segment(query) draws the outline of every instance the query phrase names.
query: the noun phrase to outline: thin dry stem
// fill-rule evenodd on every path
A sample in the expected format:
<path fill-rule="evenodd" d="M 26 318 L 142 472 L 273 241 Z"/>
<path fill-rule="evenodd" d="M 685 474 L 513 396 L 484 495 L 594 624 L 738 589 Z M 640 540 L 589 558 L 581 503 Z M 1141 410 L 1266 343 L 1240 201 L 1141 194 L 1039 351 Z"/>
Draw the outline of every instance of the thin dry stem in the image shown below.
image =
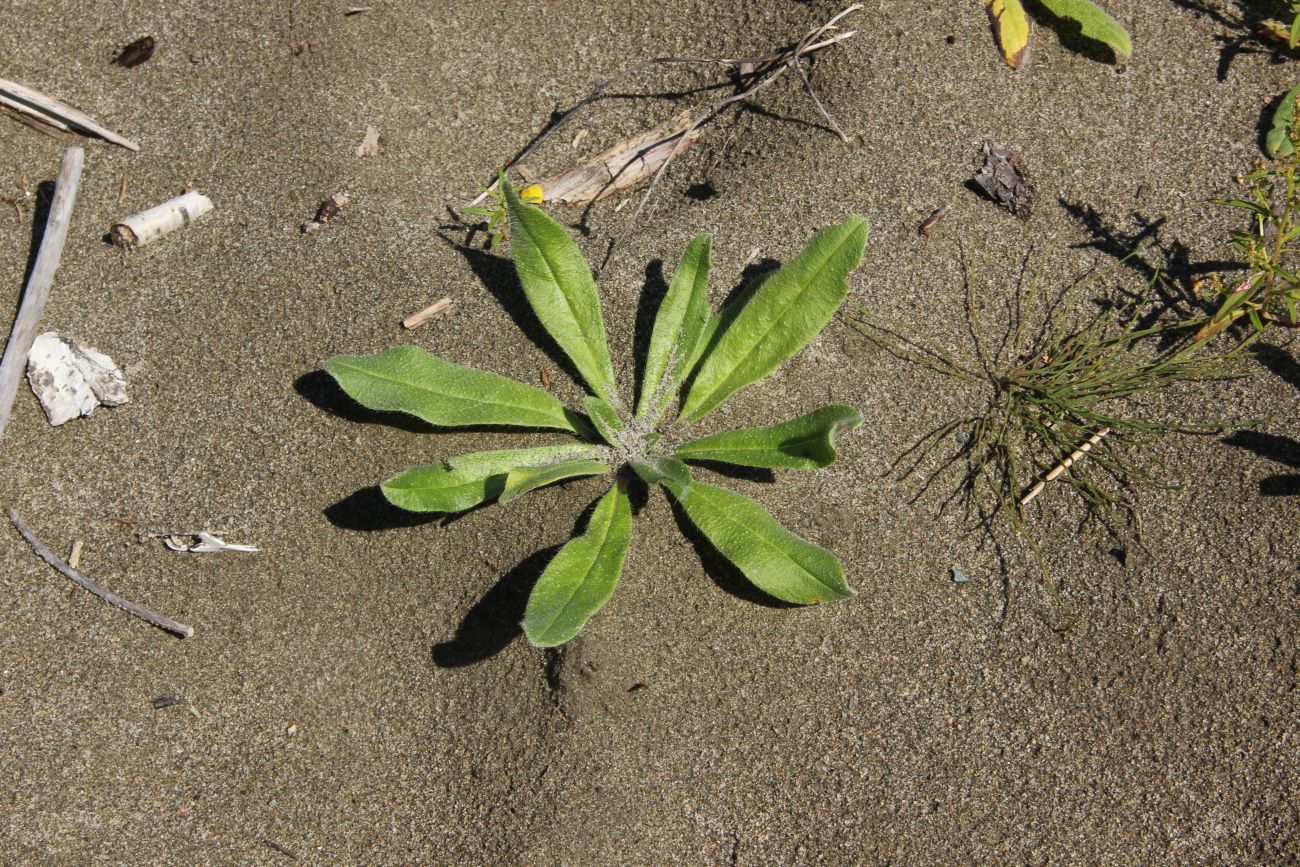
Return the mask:
<path fill-rule="evenodd" d="M 7 508 L 6 513 L 13 525 L 38 555 L 50 565 L 75 583 L 107 602 L 160 628 L 173 633 L 183 639 L 191 638 L 195 632 L 192 627 L 153 612 L 101 587 L 74 569 L 58 557 L 38 539 L 13 508 Z"/>

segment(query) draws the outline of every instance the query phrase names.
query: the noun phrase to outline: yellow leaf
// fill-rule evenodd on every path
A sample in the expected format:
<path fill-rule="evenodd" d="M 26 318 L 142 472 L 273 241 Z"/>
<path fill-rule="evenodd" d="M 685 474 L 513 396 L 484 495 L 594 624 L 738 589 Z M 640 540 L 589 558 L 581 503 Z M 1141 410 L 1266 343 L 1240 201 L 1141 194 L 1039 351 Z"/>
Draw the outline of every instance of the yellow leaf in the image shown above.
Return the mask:
<path fill-rule="evenodd" d="M 1007 63 L 1013 68 L 1018 69 L 1024 59 L 1029 39 L 1029 22 L 1020 0 L 987 0 L 988 11 L 995 34 Z"/>

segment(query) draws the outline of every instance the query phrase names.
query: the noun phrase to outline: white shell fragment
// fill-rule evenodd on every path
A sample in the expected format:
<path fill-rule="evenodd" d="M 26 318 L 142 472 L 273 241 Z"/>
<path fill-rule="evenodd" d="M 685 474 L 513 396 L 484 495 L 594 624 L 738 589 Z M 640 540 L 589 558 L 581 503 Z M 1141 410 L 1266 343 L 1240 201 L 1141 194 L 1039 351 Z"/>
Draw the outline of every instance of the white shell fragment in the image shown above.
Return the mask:
<path fill-rule="evenodd" d="M 175 230 L 185 226 L 212 210 L 213 205 L 210 199 L 199 193 L 191 191 L 119 222 L 112 227 L 110 234 L 115 243 L 123 246 L 134 247 L 149 243 Z"/>
<path fill-rule="evenodd" d="M 163 537 L 164 546 L 173 551 L 195 553 L 206 553 L 222 551 L 253 553 L 258 552 L 259 548 L 249 545 L 228 543 L 212 533 L 205 531 L 200 531 L 196 533 L 180 535 L 168 535 Z M 192 542 L 187 539 L 198 540 Z"/>
<path fill-rule="evenodd" d="M 99 404 L 114 406 L 128 402 L 125 377 L 109 356 L 93 348 L 83 346 L 74 339 L 53 331 L 37 335 L 28 356 L 26 375 L 30 386 L 39 399 L 50 423 L 57 426 L 77 417 L 91 415 Z"/>

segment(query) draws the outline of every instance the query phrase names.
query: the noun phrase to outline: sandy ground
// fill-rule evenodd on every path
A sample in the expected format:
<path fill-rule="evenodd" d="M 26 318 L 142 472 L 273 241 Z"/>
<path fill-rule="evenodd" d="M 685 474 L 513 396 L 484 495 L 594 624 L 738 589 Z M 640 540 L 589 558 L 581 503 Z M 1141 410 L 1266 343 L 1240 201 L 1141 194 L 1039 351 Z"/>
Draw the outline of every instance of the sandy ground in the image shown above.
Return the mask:
<path fill-rule="evenodd" d="M 876 350 L 839 323 L 765 384 L 740 394 L 707 420 L 710 428 L 778 421 L 832 400 L 860 406 L 868 421 L 826 471 L 726 481 L 843 558 L 856 598 L 799 612 L 754 603 L 715 562 L 707 573 L 660 492 L 647 498 L 617 595 L 563 654 L 530 649 L 516 627 L 531 581 L 601 487 L 582 480 L 440 524 L 384 508 L 371 486 L 407 465 L 531 438 L 393 426 L 358 411 L 313 373 L 327 356 L 409 343 L 533 383 L 547 366 L 564 398 L 580 398 L 527 321 L 506 259 L 461 248 L 446 213 L 599 76 L 649 54 L 750 54 L 778 46 L 837 11 L 835 4 L 590 3 L 374 4 L 374 11 L 345 18 L 346 3 L 9 1 L 0 12 L 0 75 L 65 97 L 142 144 L 138 155 L 93 140 L 62 268 L 43 322 L 107 351 L 127 367 L 133 402 L 55 430 L 24 389 L 3 443 L 0 492 L 57 551 L 84 540 L 84 572 L 195 627 L 194 640 L 177 641 L 95 600 L 40 563 L 14 532 L 0 532 L 0 839 L 6 863 L 287 863 L 271 840 L 315 864 L 1277 863 L 1297 858 L 1297 516 L 1300 363 L 1285 341 L 1249 378 L 1168 398 L 1174 417 L 1269 418 L 1254 438 L 1172 436 L 1149 444 L 1180 487 L 1136 491 L 1143 536 L 1125 558 L 1064 487 L 1049 488 L 1029 514 L 1068 619 L 1022 547 L 1011 547 L 1006 570 L 959 511 L 938 512 L 954 478 L 926 489 L 889 471 L 901 453 L 942 419 L 978 410 L 982 396 Z M 853 301 L 910 324 L 951 352 L 964 346 L 961 258 L 973 259 L 977 296 L 995 315 L 1031 250 L 1052 287 L 1105 263 L 1150 223 L 1187 277 L 1225 256 L 1237 215 L 1206 203 L 1257 155 L 1261 113 L 1300 68 L 1242 54 L 1220 75 L 1225 20 L 1176 2 L 1108 1 L 1136 43 L 1133 61 L 1114 66 L 1072 51 L 1040 26 L 1030 67 L 1015 76 L 999 63 L 980 2 L 867 3 L 857 38 L 813 64 L 817 88 L 854 141 L 840 145 L 791 80 L 714 125 L 680 164 L 601 284 L 616 365 L 630 382 L 639 298 L 698 232 L 715 233 L 714 302 L 734 287 L 750 255 L 784 261 L 819 227 L 860 212 L 874 224 L 865 264 L 851 279 Z M 983 137 L 1020 150 L 1038 186 L 1038 212 L 1023 224 L 964 188 Z M 102 240 L 113 221 L 192 186 L 214 199 L 217 210 L 184 232 L 129 255 Z M 0 118 L 0 185 L 51 180 L 64 144 Z M 262 549 L 254 556 L 185 556 L 134 543 L 138 531 L 217 526 Z M 32 214 L 0 214 L 0 308 L 16 307 L 34 234 Z M 672 101 L 610 100 L 592 114 L 583 154 L 681 107 Z M 596 257 L 628 216 L 610 200 L 589 213 L 579 242 Z M 298 232 L 323 198 L 347 185 L 356 202 L 325 232 Z M 108 65 L 117 48 L 147 32 L 160 43 L 154 59 L 131 71 Z M 399 329 L 402 316 L 447 294 L 455 311 L 414 334 Z M 916 237 L 917 221 L 946 201 L 955 211 L 930 240 Z M 536 163 L 551 170 L 577 158 L 566 133 Z M 700 84 L 686 73 L 648 76 L 641 93 Z M 367 124 L 380 127 L 385 153 L 354 156 Z M 1122 269 L 1109 285 L 1140 290 L 1140 269 Z"/>

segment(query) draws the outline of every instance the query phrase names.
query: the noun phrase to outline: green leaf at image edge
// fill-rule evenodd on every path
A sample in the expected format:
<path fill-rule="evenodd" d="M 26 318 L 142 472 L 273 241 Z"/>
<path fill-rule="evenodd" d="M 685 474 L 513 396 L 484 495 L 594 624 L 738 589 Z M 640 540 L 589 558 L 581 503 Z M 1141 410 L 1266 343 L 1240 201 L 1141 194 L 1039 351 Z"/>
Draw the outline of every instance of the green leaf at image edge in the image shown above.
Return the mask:
<path fill-rule="evenodd" d="M 868 235 L 868 223 L 863 217 L 853 216 L 816 234 L 801 254 L 765 279 L 705 351 L 683 405 L 681 416 L 696 422 L 732 394 L 765 377 L 814 338 L 830 320 L 847 293 L 846 275 L 860 264 Z"/>
<path fill-rule="evenodd" d="M 581 421 L 552 395 L 541 389 L 495 374 L 450 363 L 414 346 L 401 346 L 368 356 L 337 355 L 325 362 L 324 368 L 347 394 L 363 406 L 373 410 L 405 412 L 436 426 L 453 427 L 487 425 L 548 428 L 577 432 L 581 429 Z"/>
<path fill-rule="evenodd" d="M 583 476 L 598 475 L 608 472 L 611 467 L 600 461 L 589 459 L 577 459 L 540 466 L 515 468 L 508 473 L 503 489 L 497 500 L 503 504 L 525 493 L 562 480 Z"/>
<path fill-rule="evenodd" d="M 770 426 L 736 430 L 705 437 L 682 445 L 674 453 L 679 459 L 715 461 L 756 468 L 822 468 L 833 462 L 837 456 L 833 441 L 839 432 L 856 428 L 863 423 L 863 416 L 850 406 L 830 405 L 786 422 Z"/>
<path fill-rule="evenodd" d="M 548 565 L 530 594 L 522 624 L 529 643 L 539 647 L 551 647 L 564 643 L 578 634 L 591 616 L 607 602 L 615 589 L 631 539 L 632 515 L 630 502 L 621 483 L 616 483 L 597 503 L 583 535 L 566 543 Z"/>
<path fill-rule="evenodd" d="M 739 494 L 698 481 L 685 488 L 666 480 L 665 485 L 696 527 L 722 555 L 735 564 L 750 582 L 777 599 L 803 605 L 850 597 L 853 593 L 846 583 L 840 561 L 830 552 L 791 533 L 783 527 L 760 505 Z"/>
<path fill-rule="evenodd" d="M 1127 58 L 1132 54 L 1131 40 L 1125 28 L 1100 7 L 1089 0 L 1037 0 L 1054 15 L 1072 20 L 1080 24 L 1082 36 L 1102 42 Z"/>
<path fill-rule="evenodd" d="M 612 404 L 616 403 L 615 377 L 607 346 L 599 296 L 589 267 L 576 245 L 561 226 L 538 208 L 522 203 L 508 181 L 502 175 L 500 182 L 510 219 L 510 240 L 511 254 L 524 292 L 539 321 L 569 358 L 595 394 Z"/>
<path fill-rule="evenodd" d="M 413 467 L 385 481 L 380 487 L 382 494 L 393 506 L 415 512 L 455 513 L 466 510 L 499 496 L 505 488 L 507 474 L 518 467 L 543 465 L 567 458 L 576 458 L 593 452 L 592 446 L 576 444 L 478 452 L 456 456 L 434 465 Z"/>
<path fill-rule="evenodd" d="M 1295 122 L 1297 99 L 1300 94 L 1300 85 L 1288 92 L 1282 99 L 1272 118 L 1272 125 L 1266 136 L 1266 150 L 1269 157 L 1275 158 L 1292 154 L 1293 148 L 1289 133 Z"/>
<path fill-rule="evenodd" d="M 637 418 L 659 412 L 688 372 L 687 366 L 696 353 L 696 347 L 708 318 L 708 281 L 711 259 L 711 235 L 701 235 L 688 245 L 674 274 L 668 290 L 657 312 L 645 361 L 644 373 L 636 410 Z"/>

